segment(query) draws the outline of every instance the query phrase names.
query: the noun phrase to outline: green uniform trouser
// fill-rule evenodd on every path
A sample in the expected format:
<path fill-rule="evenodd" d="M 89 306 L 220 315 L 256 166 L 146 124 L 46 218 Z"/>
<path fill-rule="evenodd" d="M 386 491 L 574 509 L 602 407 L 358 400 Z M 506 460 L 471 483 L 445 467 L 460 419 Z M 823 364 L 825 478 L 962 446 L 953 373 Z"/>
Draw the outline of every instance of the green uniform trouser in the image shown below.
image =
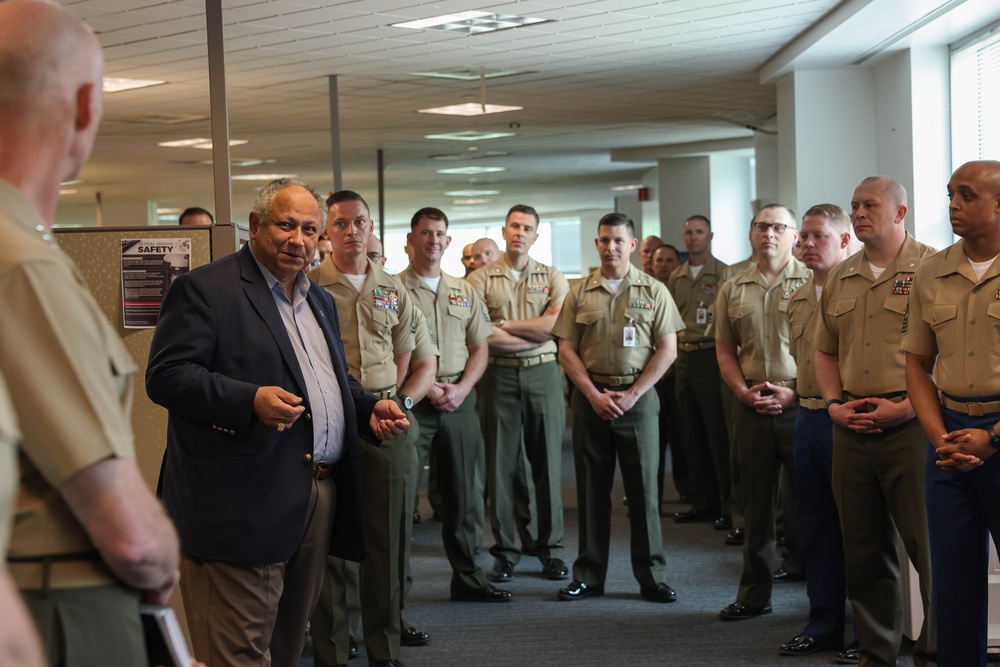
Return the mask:
<path fill-rule="evenodd" d="M 641 396 L 633 407 L 622 416 L 610 421 L 601 420 L 581 391 L 574 391 L 572 399 L 572 424 L 579 518 L 579 555 L 573 566 L 573 578 L 599 590 L 604 588 L 609 556 L 612 503 L 611 495 L 615 474 L 616 457 L 620 467 L 629 509 L 631 560 L 633 572 L 641 587 L 646 588 L 665 581 L 665 560 L 658 507 L 656 474 L 659 455 L 658 421 L 659 401 L 655 391 L 651 389 Z"/>
<path fill-rule="evenodd" d="M 925 501 L 926 436 L 915 418 L 880 434 L 866 435 L 835 425 L 833 435 L 833 490 L 845 539 L 845 565 L 848 596 L 852 603 L 861 649 L 861 664 L 876 666 L 895 665 L 900 647 L 902 631 L 901 571 L 897 551 L 897 532 L 918 574 L 924 612 L 924 623 L 913 654 L 915 666 L 935 664 L 928 656 L 936 651 L 931 599 L 931 564 Z"/>
<path fill-rule="evenodd" d="M 47 664 L 60 667 L 90 667 L 118 665 L 140 666 L 148 664 L 142 624 L 139 611 L 140 597 L 138 592 L 119 585 L 110 585 L 70 589 L 34 590 L 21 590 L 22 595 L 38 629 L 47 657 Z"/>
<path fill-rule="evenodd" d="M 438 486 L 442 497 L 442 537 L 443 545 L 453 571 L 451 586 L 451 595 L 460 595 L 481 589 L 488 584 L 484 571 L 475 564 L 475 551 L 481 539 L 484 520 L 484 506 L 480 474 L 476 473 L 484 458 L 484 446 L 476 409 L 476 392 L 473 388 L 459 408 L 450 413 L 439 412 L 425 400 L 413 408 L 413 414 L 419 424 L 420 431 L 418 449 L 425 452 L 433 445 L 437 451 L 436 461 Z"/>
<path fill-rule="evenodd" d="M 405 481 L 410 459 L 404 433 L 377 446 L 360 440 L 366 555 L 360 566 L 359 585 L 364 642 L 371 660 L 387 660 L 399 657 L 401 632 L 400 617 L 402 600 L 404 523 L 412 521 Z M 311 626 L 318 665 L 332 653 L 327 646 L 317 648 L 328 636 L 332 642 L 335 664 L 346 663 L 349 642 L 347 561 L 328 556 L 321 599 L 311 618 Z"/>
<path fill-rule="evenodd" d="M 536 503 L 538 555 L 541 559 L 561 558 L 563 549 L 561 542 L 564 528 L 561 493 L 561 449 L 566 417 L 562 377 L 558 364 L 554 361 L 526 368 L 489 365 L 478 385 L 482 418 L 482 429 L 485 442 L 491 525 L 495 543 L 489 550 L 494 556 L 517 563 L 522 555 L 516 546 L 515 496 L 522 441 L 534 488 Z"/>
<path fill-rule="evenodd" d="M 743 571 L 741 576 L 737 601 L 757 608 L 770 604 L 776 556 L 775 507 L 782 465 L 793 471 L 793 439 L 798 406 L 794 405 L 776 416 L 758 414 L 753 408 L 738 402 L 734 408 L 735 435 L 740 469 L 745 483 L 743 487 L 743 508 L 745 523 L 745 533 L 743 549 Z"/>
<path fill-rule="evenodd" d="M 731 486 L 730 495 L 730 505 L 733 524 L 735 528 L 743 528 L 745 521 L 743 513 L 743 488 L 735 437 L 734 411 L 740 402 L 726 383 L 723 380 L 720 384 L 721 394 L 721 404 L 726 424 L 728 437 Z"/>
<path fill-rule="evenodd" d="M 732 483 L 730 460 L 730 441 L 724 409 L 724 399 L 720 401 L 723 387 L 714 348 L 678 353 L 676 384 L 684 444 L 693 495 L 693 508 L 700 511 L 717 511 L 721 514 L 732 513 L 731 493 Z"/>

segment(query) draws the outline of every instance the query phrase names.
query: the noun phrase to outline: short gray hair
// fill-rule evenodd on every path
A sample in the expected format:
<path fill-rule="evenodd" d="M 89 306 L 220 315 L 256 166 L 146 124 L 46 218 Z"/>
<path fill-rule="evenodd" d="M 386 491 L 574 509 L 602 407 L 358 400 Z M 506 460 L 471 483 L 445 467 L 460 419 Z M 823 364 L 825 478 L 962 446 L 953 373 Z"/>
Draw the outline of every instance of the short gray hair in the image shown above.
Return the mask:
<path fill-rule="evenodd" d="M 316 201 L 320 217 L 320 229 L 324 229 L 327 213 L 325 199 L 313 188 L 307 183 L 299 179 L 293 178 L 279 178 L 263 186 L 256 196 L 252 210 L 259 222 L 266 219 L 275 198 L 280 191 L 288 187 L 295 186 L 301 187 L 308 191 Z"/>

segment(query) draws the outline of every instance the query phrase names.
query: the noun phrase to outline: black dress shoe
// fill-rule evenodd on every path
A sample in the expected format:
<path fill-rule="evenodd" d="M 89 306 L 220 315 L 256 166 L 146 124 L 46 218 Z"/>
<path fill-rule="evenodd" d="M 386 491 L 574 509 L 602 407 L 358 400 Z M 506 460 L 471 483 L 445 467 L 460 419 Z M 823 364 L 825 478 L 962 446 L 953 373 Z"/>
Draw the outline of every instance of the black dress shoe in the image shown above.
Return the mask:
<path fill-rule="evenodd" d="M 724 514 L 714 521 L 713 526 L 715 530 L 724 531 L 728 531 L 733 529 L 733 525 L 731 515 L 727 514 Z"/>
<path fill-rule="evenodd" d="M 665 583 L 661 582 L 651 587 L 645 587 L 640 590 L 640 597 L 645 600 L 660 603 L 670 603 L 676 601 L 677 597 L 675 591 Z"/>
<path fill-rule="evenodd" d="M 828 649 L 834 646 L 833 642 L 828 638 L 818 638 L 807 635 L 801 634 L 781 645 L 779 649 L 780 655 L 793 656 L 807 655 L 822 650 Z"/>
<path fill-rule="evenodd" d="M 493 569 L 487 577 L 494 582 L 506 582 L 514 579 L 514 564 L 505 558 L 496 558 Z"/>
<path fill-rule="evenodd" d="M 840 664 L 856 664 L 859 662 L 860 650 L 858 641 L 854 641 L 854 642 L 837 653 L 835 661 Z"/>
<path fill-rule="evenodd" d="M 772 607 L 768 604 L 761 607 L 757 607 L 749 605 L 736 601 L 720 611 L 719 615 L 722 620 L 743 620 L 758 616 L 772 613 Z"/>
<path fill-rule="evenodd" d="M 397 659 L 387 659 L 389 660 L 373 661 L 369 661 L 369 667 L 404 667 L 402 662 Z"/>
<path fill-rule="evenodd" d="M 544 560 L 542 572 L 544 576 L 550 580 L 561 580 L 567 578 L 569 574 L 569 570 L 561 559 L 555 558 Z"/>
<path fill-rule="evenodd" d="M 575 580 L 568 586 L 560 589 L 557 594 L 558 600 L 569 601 L 579 600 L 589 597 L 600 596 L 604 594 L 603 589 L 593 588 L 580 581 Z"/>
<path fill-rule="evenodd" d="M 781 568 L 773 573 L 772 579 L 774 583 L 785 583 L 802 581 L 806 578 L 800 574 L 794 574 L 782 568 Z"/>
<path fill-rule="evenodd" d="M 422 519 L 418 511 L 414 511 L 412 517 L 412 524 L 416 525 L 421 523 Z"/>
<path fill-rule="evenodd" d="M 349 637 L 349 648 L 348 659 L 351 660 L 356 659 L 359 655 L 359 649 L 357 643 L 353 637 Z"/>
<path fill-rule="evenodd" d="M 710 512 L 691 508 L 685 512 L 677 512 L 673 514 L 673 518 L 676 523 L 686 523 L 709 522 L 714 521 L 714 518 L 718 516 L 718 512 Z"/>
<path fill-rule="evenodd" d="M 430 641 L 430 634 L 418 630 L 413 627 L 407 627 L 401 632 L 400 643 L 403 646 L 422 646 L 426 644 Z"/>
<path fill-rule="evenodd" d="M 451 599 L 454 601 L 477 602 L 509 602 L 513 597 L 511 592 L 496 588 L 490 584 L 487 585 L 479 589 L 462 593 L 452 593 Z"/>
<path fill-rule="evenodd" d="M 726 534 L 725 544 L 731 546 L 739 546 L 743 544 L 744 540 L 744 532 L 742 528 L 736 528 Z"/>

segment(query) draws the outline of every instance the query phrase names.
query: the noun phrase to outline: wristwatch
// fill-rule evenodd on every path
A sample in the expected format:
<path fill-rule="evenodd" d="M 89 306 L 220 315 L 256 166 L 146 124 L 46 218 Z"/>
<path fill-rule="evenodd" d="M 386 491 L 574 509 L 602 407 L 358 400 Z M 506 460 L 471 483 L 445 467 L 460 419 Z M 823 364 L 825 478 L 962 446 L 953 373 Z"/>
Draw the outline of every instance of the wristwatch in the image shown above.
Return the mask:
<path fill-rule="evenodd" d="M 397 393 L 397 397 L 399 398 L 402 405 L 406 410 L 412 409 L 414 403 L 413 399 L 409 396 L 401 393 Z"/>
<path fill-rule="evenodd" d="M 497 319 L 494 323 L 496 327 L 502 329 L 504 324 L 506 320 L 503 318 Z"/>
<path fill-rule="evenodd" d="M 997 433 L 995 429 L 995 424 L 985 429 L 990 438 L 989 445 L 995 449 L 1000 449 L 1000 434 Z"/>

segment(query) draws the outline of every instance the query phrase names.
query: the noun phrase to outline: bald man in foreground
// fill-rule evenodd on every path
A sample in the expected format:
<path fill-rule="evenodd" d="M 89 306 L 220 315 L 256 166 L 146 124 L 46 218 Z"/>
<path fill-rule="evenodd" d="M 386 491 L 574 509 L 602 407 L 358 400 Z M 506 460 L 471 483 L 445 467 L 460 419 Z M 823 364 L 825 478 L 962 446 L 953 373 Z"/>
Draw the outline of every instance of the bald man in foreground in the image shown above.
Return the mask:
<path fill-rule="evenodd" d="M 92 30 L 60 6 L 35 0 L 0 2 L 0 313 L 0 372 L 7 381 L 20 430 L 20 483 L 8 556 L 9 571 L 34 617 L 51 665 L 144 665 L 148 662 L 139 611 L 140 601 L 165 603 L 178 580 L 178 540 L 172 525 L 145 483 L 136 464 L 131 422 L 132 378 L 137 369 L 115 329 L 105 319 L 72 261 L 56 245 L 51 235 L 61 182 L 75 178 L 90 154 L 102 112 L 101 97 L 103 61 L 100 45 Z M 2 606 L 0 625 L 8 628 L 10 608 Z"/>

